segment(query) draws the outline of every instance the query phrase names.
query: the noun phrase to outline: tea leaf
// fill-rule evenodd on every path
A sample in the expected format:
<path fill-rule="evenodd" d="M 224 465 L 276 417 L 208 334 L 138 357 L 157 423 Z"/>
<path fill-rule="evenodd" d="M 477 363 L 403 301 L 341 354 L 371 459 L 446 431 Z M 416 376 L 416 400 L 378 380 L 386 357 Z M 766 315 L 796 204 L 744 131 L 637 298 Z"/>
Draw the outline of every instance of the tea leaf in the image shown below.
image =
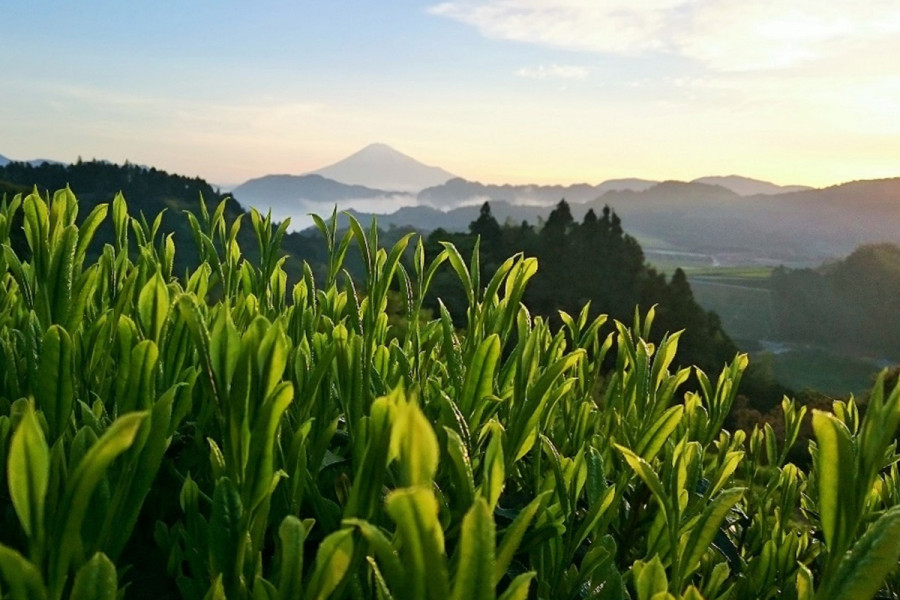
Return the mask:
<path fill-rule="evenodd" d="M 8 486 L 13 506 L 27 536 L 39 544 L 43 540 L 44 530 L 44 511 L 50 467 L 50 456 L 49 449 L 36 417 L 33 405 L 29 403 L 27 409 L 13 435 L 8 458 Z"/>
<path fill-rule="evenodd" d="M 77 571 L 69 600 L 116 600 L 118 591 L 117 575 L 115 567 L 105 554 L 98 552 Z"/>
<path fill-rule="evenodd" d="M 494 571 L 495 567 L 494 556 L 495 532 L 494 523 L 489 506 L 483 498 L 478 498 L 463 519 L 459 550 L 459 565 L 455 574 L 452 600 L 490 600 L 494 598 Z"/>

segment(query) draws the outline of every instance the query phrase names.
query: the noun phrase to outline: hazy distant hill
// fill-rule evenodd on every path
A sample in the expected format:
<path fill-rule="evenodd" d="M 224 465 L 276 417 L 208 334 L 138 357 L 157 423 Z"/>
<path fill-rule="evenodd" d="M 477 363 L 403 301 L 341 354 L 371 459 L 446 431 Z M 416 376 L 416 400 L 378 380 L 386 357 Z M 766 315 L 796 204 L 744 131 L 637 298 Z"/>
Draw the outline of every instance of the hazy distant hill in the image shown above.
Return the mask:
<path fill-rule="evenodd" d="M 271 210 L 274 217 L 280 220 L 290 217 L 297 226 L 304 227 L 312 223 L 307 213 L 328 214 L 336 205 L 341 210 L 353 207 L 363 207 L 374 212 L 390 212 L 401 206 L 414 203 L 414 197 L 399 192 L 376 189 L 358 185 L 348 185 L 317 175 L 269 175 L 248 181 L 232 190 L 233 197 L 245 208 L 253 207 L 263 212 Z"/>
<path fill-rule="evenodd" d="M 646 192 L 660 182 L 635 178 L 612 179 L 598 184 L 581 183 L 568 185 L 506 184 L 487 184 L 456 177 L 444 169 L 428 166 L 384 144 L 375 143 L 336 163 L 304 176 L 272 175 L 252 180 L 234 189 L 235 196 L 246 206 L 277 209 L 284 216 L 298 217 L 315 208 L 311 203 L 337 204 L 339 209 L 356 208 L 370 213 L 391 212 L 401 207 L 413 205 L 428 206 L 445 211 L 486 202 L 505 202 L 512 205 L 552 207 L 563 198 L 573 205 L 587 203 L 610 192 Z M 802 186 L 779 186 L 768 182 L 733 175 L 725 177 L 704 177 L 691 183 L 719 186 L 741 196 L 782 193 L 810 189 Z M 314 175 L 325 179 L 303 179 Z M 359 204 L 366 199 L 369 205 Z"/>
<path fill-rule="evenodd" d="M 486 201 L 494 202 L 498 201 L 512 204 L 529 205 L 552 206 L 564 199 L 571 203 L 582 203 L 587 202 L 608 191 L 617 190 L 628 190 L 641 191 L 651 187 L 658 182 L 639 179 L 622 179 L 610 180 L 597 185 L 583 183 L 570 185 L 494 185 L 454 178 L 441 185 L 422 190 L 418 195 L 418 203 L 444 209 L 482 203 Z"/>
<path fill-rule="evenodd" d="M 742 197 L 720 186 L 677 182 L 666 182 L 656 184 L 650 183 L 650 187 L 641 191 L 625 190 L 613 190 L 600 195 L 592 194 L 587 202 L 580 194 L 547 196 L 554 198 L 553 205 L 564 199 L 569 203 L 573 217 L 579 221 L 591 207 L 598 213 L 604 204 L 609 204 L 621 213 L 661 212 L 672 216 L 687 213 L 699 208 L 714 207 L 723 203 L 743 201 Z M 493 196 L 481 196 L 481 202 L 474 202 L 444 211 L 428 206 L 407 207 L 386 215 L 373 215 L 369 213 L 359 213 L 366 219 L 377 216 L 379 223 L 390 225 L 408 225 L 427 231 L 440 227 L 449 231 L 461 231 L 466 229 L 471 221 L 477 218 L 480 205 L 486 201 L 490 202 L 493 216 L 502 224 L 506 222 L 519 223 L 523 220 L 535 224 L 548 215 L 551 209 L 549 204 L 513 204 L 511 192 L 501 193 L 516 187 L 523 188 L 527 186 L 488 186 L 473 184 L 485 188 L 495 188 L 497 193 Z M 584 192 L 579 186 L 559 187 L 554 193 L 562 190 Z M 461 180 L 448 182 L 448 189 L 457 181 L 462 185 L 471 183 Z M 487 201 L 488 197 L 501 199 Z M 593 189 L 600 186 L 584 186 Z M 545 186 L 552 189 L 558 186 Z"/>
<path fill-rule="evenodd" d="M 847 255 L 860 244 L 880 242 L 900 242 L 900 179 L 853 182 L 828 188 L 769 195 L 743 196 L 725 187 L 700 183 L 664 182 L 641 191 L 610 191 L 586 203 L 569 202 L 573 217 L 580 221 L 589 208 L 599 214 L 605 204 L 613 207 L 622 218 L 629 232 L 642 240 L 648 253 L 656 247 L 669 252 L 699 253 L 708 256 L 710 263 L 812 265 Z M 471 205 L 444 211 L 422 206 L 405 208 L 377 218 L 382 226 L 410 226 L 426 231 L 441 227 L 449 231 L 464 231 L 478 216 L 478 205 Z M 535 224 L 546 218 L 551 209 L 539 206 L 519 206 L 501 201 L 491 203 L 493 215 L 501 224 L 525 221 Z M 368 222 L 372 215 L 365 213 L 358 216 Z"/>
<path fill-rule="evenodd" d="M 702 183 L 722 186 L 742 196 L 763 195 L 767 195 L 809 190 L 810 186 L 790 185 L 781 186 L 769 182 L 735 175 L 727 176 L 714 176 L 704 177 L 693 180 L 694 183 Z"/>
<path fill-rule="evenodd" d="M 11 159 L 5 156 L 0 155 L 0 167 L 5 166 L 13 162 L 23 162 L 35 167 L 39 166 L 44 163 L 53 165 L 57 165 L 64 164 L 62 162 L 50 159 L 45 159 L 41 158 L 22 161 Z"/>
<path fill-rule="evenodd" d="M 553 206 L 563 198 L 572 204 L 589 202 L 609 192 L 644 192 L 661 183 L 657 181 L 633 178 L 607 180 L 597 185 L 584 184 L 562 185 L 493 185 L 456 178 L 441 185 L 423 190 L 418 195 L 419 203 L 443 209 L 472 204 L 480 204 L 486 201 L 500 201 L 512 204 Z M 769 182 L 734 175 L 723 177 L 705 177 L 690 182 L 724 188 L 740 196 L 769 195 L 813 189 L 805 186 L 779 186 Z"/>
<path fill-rule="evenodd" d="M 771 195 L 739 196 L 721 187 L 698 184 L 661 185 L 639 194 L 615 193 L 607 194 L 592 203 L 595 208 L 607 204 L 613 206 L 632 228 L 686 250 L 726 255 L 728 262 L 754 257 L 763 262 L 793 264 L 817 264 L 824 260 L 847 255 L 860 244 L 885 241 L 900 242 L 900 178 L 849 183 L 820 190 L 811 190 Z"/>
<path fill-rule="evenodd" d="M 315 174 L 309 175 L 270 175 L 250 180 L 233 189 L 232 194 L 243 206 L 252 206 L 259 209 L 269 207 L 288 208 L 300 201 L 323 203 L 330 203 L 347 200 L 388 196 L 399 193 L 357 185 L 349 185 Z"/>
<path fill-rule="evenodd" d="M 416 192 L 429 187 L 441 184 L 456 176 L 441 168 L 426 165 L 384 144 L 374 143 L 338 162 L 312 172 L 322 176 L 345 184 L 366 186 L 372 188 L 394 190 L 407 193 Z"/>
<path fill-rule="evenodd" d="M 845 259 L 814 269 L 790 270 L 778 269 L 773 273 L 772 284 L 777 333 L 784 340 L 818 344 L 859 354 L 900 358 L 900 247 L 892 244 L 874 244 L 861 246 Z"/>

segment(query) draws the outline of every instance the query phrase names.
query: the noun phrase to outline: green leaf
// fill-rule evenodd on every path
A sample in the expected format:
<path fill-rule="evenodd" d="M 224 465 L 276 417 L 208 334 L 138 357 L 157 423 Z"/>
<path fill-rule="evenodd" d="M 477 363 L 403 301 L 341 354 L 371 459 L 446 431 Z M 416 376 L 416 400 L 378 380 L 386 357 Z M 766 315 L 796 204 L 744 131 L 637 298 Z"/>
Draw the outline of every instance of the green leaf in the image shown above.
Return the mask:
<path fill-rule="evenodd" d="M 854 514 L 853 499 L 847 495 L 856 491 L 848 488 L 856 483 L 856 463 L 851 436 L 845 424 L 831 414 L 814 409 L 812 421 L 817 440 L 817 449 L 814 457 L 818 476 L 818 506 L 821 525 L 826 544 L 831 552 L 839 555 L 843 553 L 849 544 L 849 536 L 845 533 L 850 517 Z"/>
<path fill-rule="evenodd" d="M 668 589 L 668 582 L 664 568 L 658 555 L 654 555 L 653 559 L 649 562 L 637 561 L 633 565 L 635 588 L 637 595 L 637 600 L 651 600 L 659 593 L 665 594 Z"/>
<path fill-rule="evenodd" d="M 459 558 L 458 567 L 455 576 L 452 596 L 453 600 L 490 600 L 494 598 L 494 561 L 495 527 L 489 506 L 483 498 L 478 498 L 463 519 L 460 544 L 457 550 Z"/>
<path fill-rule="evenodd" d="M 34 390 L 37 406 L 45 415 L 49 429 L 49 439 L 54 442 L 67 428 L 74 404 L 73 350 L 70 335 L 59 325 L 51 325 L 44 337 Z"/>
<path fill-rule="evenodd" d="M 662 508 L 667 515 L 670 511 L 669 500 L 664 490 L 661 482 L 655 470 L 642 458 L 627 448 L 617 444 L 614 446 L 621 452 L 628 463 L 635 472 L 644 482 L 647 485 Z"/>
<path fill-rule="evenodd" d="M 133 445 L 125 456 L 126 466 L 115 481 L 115 489 L 104 522 L 100 537 L 100 546 L 111 560 L 117 560 L 133 531 L 146 497 L 159 471 L 165 452 L 169 445 L 168 431 L 172 415 L 172 408 L 178 389 L 183 386 L 179 384 L 169 390 L 153 405 L 149 418 L 144 421 Z"/>
<path fill-rule="evenodd" d="M 422 487 L 395 490 L 389 494 L 386 500 L 386 511 L 397 525 L 397 533 L 401 542 L 400 556 L 408 574 L 407 598 L 432 598 L 436 600 L 443 600 L 449 597 L 449 587 L 444 544 L 443 529 L 438 518 L 438 502 L 430 488 Z"/>
<path fill-rule="evenodd" d="M 387 536 L 377 527 L 366 521 L 358 519 L 344 519 L 343 524 L 356 527 L 365 539 L 369 547 L 369 552 L 374 554 L 386 579 L 386 583 L 390 589 L 400 593 L 409 586 L 409 581 L 406 576 L 404 566 Z"/>
<path fill-rule="evenodd" d="M 681 600 L 705 600 L 701 593 L 695 586 L 690 585 L 681 596 Z"/>
<path fill-rule="evenodd" d="M 266 400 L 256 416 L 256 422 L 252 430 L 246 474 L 249 488 L 251 492 L 246 508 L 251 513 L 271 494 L 272 479 L 274 472 L 274 454 L 276 442 L 276 435 L 282 416 L 293 399 L 293 385 L 289 382 L 281 382 Z"/>
<path fill-rule="evenodd" d="M 474 500 L 475 487 L 471 462 L 466 446 L 461 437 L 456 431 L 448 427 L 443 427 L 448 440 L 445 449 L 449 459 L 457 495 L 458 493 L 461 506 L 469 506 Z"/>
<path fill-rule="evenodd" d="M 272 583 L 258 575 L 257 575 L 254 580 L 252 596 L 252 600 L 278 600 L 278 592 L 276 587 Z"/>
<path fill-rule="evenodd" d="M 12 593 L 11 597 L 15 600 L 46 600 L 48 596 L 47 589 L 37 567 L 15 550 L 0 543 L 0 570 Z"/>
<path fill-rule="evenodd" d="M 682 564 L 683 569 L 682 578 L 689 576 L 698 566 L 703 555 L 712 543 L 721 526 L 723 521 L 733 506 L 742 498 L 746 488 L 733 488 L 722 491 L 705 509 L 698 522 L 694 525 L 683 552 L 685 558 Z"/>
<path fill-rule="evenodd" d="M 51 259 L 51 265 L 48 282 L 45 282 L 49 285 L 48 294 L 50 316 L 53 323 L 66 323 L 68 312 L 72 298 L 73 274 L 78 231 L 75 225 L 69 225 L 65 229 L 62 237 L 54 247 Z"/>
<path fill-rule="evenodd" d="M 482 470 L 482 482 L 479 489 L 482 495 L 488 502 L 491 509 L 495 508 L 505 485 L 506 474 L 501 429 L 498 427 L 494 429 L 483 459 Z"/>
<path fill-rule="evenodd" d="M 141 290 L 138 299 L 138 316 L 147 338 L 158 343 L 170 306 L 168 289 L 160 273 L 157 271 Z"/>
<path fill-rule="evenodd" d="M 304 545 L 307 533 L 306 529 L 298 518 L 289 514 L 282 522 L 278 531 L 279 538 L 280 564 L 281 569 L 278 581 L 278 599 L 283 600 L 291 600 L 301 597 L 303 589 L 303 555 Z"/>
<path fill-rule="evenodd" d="M 510 442 L 510 448 L 513 452 L 513 461 L 519 461 L 530 449 L 530 442 L 536 437 L 538 424 L 545 410 L 549 405 L 552 397 L 551 388 L 566 371 L 575 367 L 584 357 L 586 353 L 581 348 L 571 353 L 562 357 L 549 366 L 529 388 L 524 402 L 512 419 L 507 429 Z"/>
<path fill-rule="evenodd" d="M 55 596 L 61 592 L 71 564 L 80 545 L 81 529 L 91 496 L 113 460 L 130 447 L 141 424 L 147 416 L 146 412 L 128 414 L 118 418 L 90 448 L 87 453 L 79 462 L 66 484 L 66 490 L 60 512 L 61 517 L 58 536 L 59 544 L 56 559 L 51 565 L 50 577 L 51 591 Z"/>
<path fill-rule="evenodd" d="M 816 600 L 833 599 L 855 599 L 866 600 L 874 597 L 884 583 L 886 577 L 896 569 L 900 551 L 900 506 L 895 506 L 888 510 L 876 521 L 869 526 L 864 534 L 854 545 L 850 553 L 844 556 L 833 576 L 827 581 L 822 581 Z"/>
<path fill-rule="evenodd" d="M 797 600 L 814 600 L 814 586 L 812 573 L 808 567 L 802 563 L 798 565 L 796 581 L 797 596 Z"/>
<path fill-rule="evenodd" d="M 591 506 L 599 500 L 601 496 L 607 487 L 603 458 L 599 450 L 592 445 L 587 448 L 585 457 L 587 468 L 586 488 L 588 501 Z"/>
<path fill-rule="evenodd" d="M 9 491 L 13 506 L 26 534 L 33 543 L 42 543 L 44 536 L 44 512 L 50 467 L 50 456 L 49 449 L 37 419 L 33 406 L 30 402 L 12 438 L 9 454 L 7 473 Z"/>
<path fill-rule="evenodd" d="M 666 441 L 679 425 L 684 413 L 684 406 L 679 404 L 670 408 L 658 418 L 646 432 L 638 443 L 635 448 L 636 453 L 642 457 L 645 461 L 651 461 L 662 448 Z"/>
<path fill-rule="evenodd" d="M 335 590 L 347 573 L 350 566 L 354 551 L 353 528 L 345 528 L 334 532 L 328 536 L 321 542 L 316 557 L 315 565 L 306 590 L 306 600 L 324 600 Z"/>
<path fill-rule="evenodd" d="M 210 334 L 197 299 L 191 294 L 186 293 L 180 295 L 176 301 L 180 312 L 190 331 L 205 375 L 215 399 L 220 406 L 224 403 L 224 394 L 227 390 L 220 390 L 215 377 L 211 352 L 211 343 Z"/>
<path fill-rule="evenodd" d="M 210 586 L 206 594 L 204 595 L 203 600 L 228 600 L 225 591 L 223 581 L 223 576 L 219 574 Z"/>
<path fill-rule="evenodd" d="M 344 517 L 370 518 L 381 506 L 383 493 L 382 488 L 390 449 L 391 433 L 391 404 L 388 397 L 380 397 L 372 403 L 369 417 L 364 418 L 366 437 L 365 448 L 362 459 L 358 464 L 353 481 L 349 497 L 344 508 Z"/>
<path fill-rule="evenodd" d="M 246 533 L 243 528 L 243 509 L 239 494 L 233 482 L 225 476 L 216 482 L 213 498 L 212 511 L 209 524 L 209 538 L 211 569 L 213 575 L 222 574 L 224 590 L 229 597 L 237 597 L 242 566 L 240 559 L 243 555 L 244 540 Z"/>
<path fill-rule="evenodd" d="M 529 526 L 540 508 L 552 492 L 546 491 L 537 496 L 517 514 L 513 521 L 505 530 L 499 547 L 496 554 L 493 583 L 497 585 L 506 573 L 521 542 Z"/>
<path fill-rule="evenodd" d="M 75 259 L 76 268 L 80 268 L 82 264 L 89 245 L 97 229 L 106 217 L 108 212 L 108 204 L 103 203 L 95 206 L 82 223 L 78 230 L 78 243 L 76 248 Z"/>
<path fill-rule="evenodd" d="M 154 397 L 154 385 L 157 365 L 159 357 L 159 351 L 157 345 L 152 340 L 143 340 L 132 349 L 130 355 L 130 368 L 125 393 L 117 399 L 117 410 L 120 415 L 137 410 L 145 410 L 151 407 Z"/>
<path fill-rule="evenodd" d="M 531 581 L 536 576 L 536 572 L 530 571 L 519 575 L 514 579 L 503 593 L 497 600 L 527 600 Z"/>
<path fill-rule="evenodd" d="M 382 574 L 378 564 L 372 556 L 367 556 L 366 559 L 369 565 L 373 580 L 375 584 L 377 600 L 394 600 L 394 596 L 391 592 L 383 575 Z"/>
<path fill-rule="evenodd" d="M 116 600 L 118 591 L 117 586 L 118 582 L 116 568 L 105 554 L 98 552 L 77 571 L 69 600 Z"/>
<path fill-rule="evenodd" d="M 24 228 L 27 242 L 32 252 L 32 259 L 38 277 L 43 278 L 47 276 L 49 268 L 49 216 L 46 204 L 35 189 L 35 192 L 26 197 L 23 203 L 24 223 Z"/>
<path fill-rule="evenodd" d="M 468 419 L 476 408 L 483 405 L 483 398 L 492 394 L 494 372 L 499 359 L 501 350 L 500 339 L 497 334 L 492 334 L 480 343 L 472 358 L 468 362 L 463 388 L 459 398 L 458 406 Z"/>
<path fill-rule="evenodd" d="M 218 392 L 221 398 L 225 399 L 230 388 L 242 347 L 241 338 L 233 322 L 230 311 L 226 305 L 220 305 L 218 314 L 210 332 L 210 344 L 209 348 L 211 364 Z"/>
<path fill-rule="evenodd" d="M 288 357 L 288 341 L 281 327 L 277 326 L 270 326 L 266 323 L 268 329 L 259 344 L 257 352 L 257 362 L 261 385 L 261 396 L 265 398 L 274 391 L 278 383 L 284 375 Z"/>
<path fill-rule="evenodd" d="M 475 302 L 475 292 L 469 270 L 457 248 L 451 242 L 441 242 L 441 244 L 447 252 L 447 256 L 452 267 L 462 283 L 468 302 L 468 306 L 474 306 Z"/>
<path fill-rule="evenodd" d="M 603 520 L 615 499 L 615 485 L 607 487 L 604 491 L 603 495 L 590 504 L 590 507 L 575 535 L 576 548 L 580 546 L 594 531 L 595 527 Z"/>
<path fill-rule="evenodd" d="M 415 403 L 403 401 L 397 404 L 395 421 L 391 434 L 391 455 L 400 455 L 400 464 L 406 484 L 410 486 L 423 485 L 430 486 L 437 469 L 439 458 L 439 448 L 436 436 L 428 420 Z"/>

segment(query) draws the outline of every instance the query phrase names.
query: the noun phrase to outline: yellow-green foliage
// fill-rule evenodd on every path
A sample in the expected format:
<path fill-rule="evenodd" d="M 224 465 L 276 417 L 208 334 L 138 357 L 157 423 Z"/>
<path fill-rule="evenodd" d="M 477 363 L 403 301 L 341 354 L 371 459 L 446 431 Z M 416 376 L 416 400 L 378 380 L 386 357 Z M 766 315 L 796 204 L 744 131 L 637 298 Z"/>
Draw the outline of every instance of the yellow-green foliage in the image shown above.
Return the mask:
<path fill-rule="evenodd" d="M 862 598 L 893 594 L 900 544 L 900 486 L 893 441 L 900 417 L 900 389 L 884 391 L 880 381 L 863 418 L 852 402 L 812 416 L 817 440 L 810 474 L 785 461 L 806 409 L 784 400 L 786 431 L 779 437 L 769 425 L 746 435 L 722 430 L 747 361 L 740 355 L 713 380 L 696 370 L 696 392 L 685 389 L 691 370 L 672 370 L 679 332 L 654 345 L 645 341 L 653 316 L 652 309 L 630 326 L 564 314 L 556 331 L 521 304 L 522 292 L 538 267 L 534 259 L 514 255 L 491 274 L 481 274 L 477 254 L 468 265 L 452 245 L 430 258 L 410 235 L 388 250 L 356 221 L 341 235 L 332 220 L 316 220 L 331 252 L 322 286 L 307 267 L 301 280 L 289 285 L 278 247 L 286 229 L 251 211 L 260 260 L 248 263 L 236 241 L 243 220 L 225 223 L 223 208 L 188 215 L 202 263 L 183 276 L 173 272 L 175 246 L 158 225 L 131 218 L 121 196 L 78 221 L 78 202 L 68 189 L 49 198 L 18 196 L 0 207 L 0 520 L 0 598 L 112 598 L 136 594 L 189 598 L 581 599 Z M 422 319 L 422 301 L 437 269 L 454 271 L 469 298 L 465 323 L 453 323 L 447 311 Z M 407 308 L 403 328 L 392 330 L 386 310 L 397 289 Z M 352 281 L 342 267 L 348 252 L 359 252 L 367 272 L 364 281 Z M 93 232 L 111 222 L 114 244 L 92 250 Z M 27 248 L 12 248 L 9 229 L 23 216 Z"/>

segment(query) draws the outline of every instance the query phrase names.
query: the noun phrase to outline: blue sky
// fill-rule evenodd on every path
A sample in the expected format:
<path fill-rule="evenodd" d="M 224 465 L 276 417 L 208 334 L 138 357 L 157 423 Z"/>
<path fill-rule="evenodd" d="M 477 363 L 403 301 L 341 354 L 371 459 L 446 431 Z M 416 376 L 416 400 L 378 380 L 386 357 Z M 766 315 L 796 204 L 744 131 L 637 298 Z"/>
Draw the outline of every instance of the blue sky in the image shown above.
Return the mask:
<path fill-rule="evenodd" d="M 374 141 L 385 142 L 427 163 L 439 165 L 466 178 L 495 182 L 596 182 L 615 177 L 692 179 L 703 175 L 739 173 L 782 183 L 830 184 L 853 179 L 900 175 L 900 21 L 900 2 L 871 0 L 864 7 L 842 0 L 823 3 L 810 0 L 642 0 L 527 0 L 263 2 L 39 1 L 7 0 L 2 8 L 4 26 L 1 70 L 6 91 L 0 98 L 0 153 L 11 158 L 103 158 L 151 165 L 228 185 L 267 173 L 301 173 L 329 164 Z"/>

